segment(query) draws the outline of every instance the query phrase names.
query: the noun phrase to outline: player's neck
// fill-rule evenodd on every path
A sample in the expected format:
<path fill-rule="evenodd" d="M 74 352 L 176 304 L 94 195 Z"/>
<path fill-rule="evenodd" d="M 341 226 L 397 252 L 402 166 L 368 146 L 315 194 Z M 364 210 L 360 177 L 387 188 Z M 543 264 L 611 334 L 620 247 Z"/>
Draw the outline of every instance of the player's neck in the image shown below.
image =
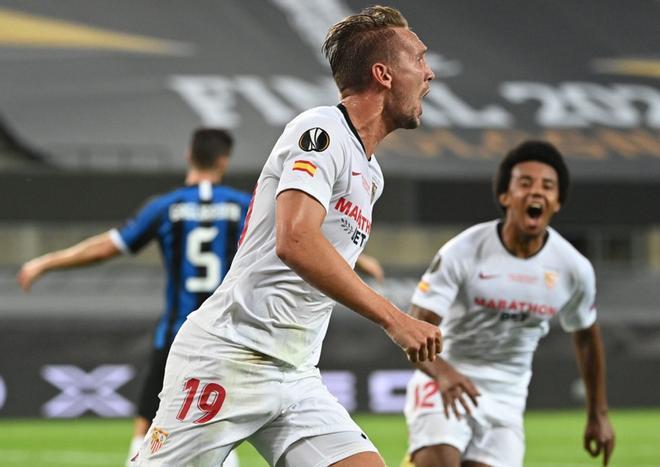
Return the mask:
<path fill-rule="evenodd" d="M 366 154 L 369 159 L 375 151 L 377 146 L 391 130 L 387 130 L 387 126 L 382 114 L 382 102 L 378 97 L 372 93 L 364 93 L 360 94 L 353 94 L 342 98 L 341 102 L 346 109 L 350 117 L 352 123 L 359 135 L 364 145 Z"/>
<path fill-rule="evenodd" d="M 519 231 L 513 224 L 505 222 L 499 232 L 501 240 L 507 250 L 513 255 L 519 258 L 528 258 L 537 254 L 544 246 L 547 236 L 547 232 L 537 236 L 533 236 L 527 235 Z"/>
<path fill-rule="evenodd" d="M 206 171 L 193 168 L 188 170 L 185 180 L 185 185 L 196 185 L 204 181 L 208 181 L 214 184 L 219 184 L 222 179 L 222 175 L 215 171 Z"/>

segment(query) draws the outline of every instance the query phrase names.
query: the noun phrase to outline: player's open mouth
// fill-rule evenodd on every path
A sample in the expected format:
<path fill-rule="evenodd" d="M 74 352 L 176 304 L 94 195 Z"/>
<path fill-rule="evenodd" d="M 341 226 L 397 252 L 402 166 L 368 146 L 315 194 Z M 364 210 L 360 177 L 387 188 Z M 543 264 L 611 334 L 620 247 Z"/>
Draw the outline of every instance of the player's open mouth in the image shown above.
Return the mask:
<path fill-rule="evenodd" d="M 540 217 L 543 213 L 543 205 L 540 203 L 532 203 L 526 208 L 526 212 L 528 216 L 534 219 L 536 219 Z"/>

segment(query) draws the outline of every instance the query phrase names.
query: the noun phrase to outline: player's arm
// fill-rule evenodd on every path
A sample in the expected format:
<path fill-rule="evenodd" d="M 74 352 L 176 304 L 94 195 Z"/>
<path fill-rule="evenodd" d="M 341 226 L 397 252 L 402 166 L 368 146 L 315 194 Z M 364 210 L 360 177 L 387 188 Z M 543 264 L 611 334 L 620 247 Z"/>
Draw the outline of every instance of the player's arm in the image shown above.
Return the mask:
<path fill-rule="evenodd" d="M 480 394 L 478 390 L 470 379 L 459 372 L 449 363 L 441 357 L 437 356 L 435 361 L 431 362 L 418 362 L 413 365 L 425 373 L 436 381 L 438 385 L 438 390 L 442 398 L 445 415 L 448 419 L 452 412 L 459 420 L 461 416 L 456 403 L 460 403 L 468 414 L 472 413 L 470 405 L 467 401 L 466 395 L 476 407 L 478 404 L 477 398 Z M 435 313 L 419 306 L 412 305 L 410 314 L 417 319 L 425 321 L 439 327 L 442 318 Z"/>
<path fill-rule="evenodd" d="M 403 349 L 411 361 L 433 360 L 441 350 L 441 337 L 439 329 L 431 324 L 419 321 L 402 312 L 386 299 L 375 292 L 364 283 L 322 233 L 321 228 L 326 212 L 323 206 L 311 196 L 299 190 L 289 189 L 278 194 L 276 208 L 276 253 L 281 260 L 290 267 L 305 280 L 328 296 L 381 326 L 395 343 Z"/>
<path fill-rule="evenodd" d="M 91 264 L 96 262 L 103 261 L 118 255 L 121 251 L 114 243 L 109 232 L 107 232 L 88 238 L 68 248 L 51 252 L 33 259 L 25 263 L 21 268 L 17 276 L 17 280 L 19 284 L 24 291 L 29 292 L 32 285 L 40 276 L 49 271 L 59 269 L 76 267 Z"/>
<path fill-rule="evenodd" d="M 587 400 L 587 424 L 584 436 L 584 447 L 594 458 L 603 453 L 603 465 L 607 465 L 614 447 L 615 441 L 614 432 L 609 420 L 605 381 L 606 377 L 606 369 L 604 351 L 600 330 L 596 323 L 587 328 L 573 333 L 573 341 L 579 368 L 586 386 Z"/>
<path fill-rule="evenodd" d="M 358 258 L 355 266 L 357 270 L 374 278 L 378 283 L 382 283 L 384 279 L 384 271 L 379 261 L 375 258 L 369 255 L 362 253 Z"/>

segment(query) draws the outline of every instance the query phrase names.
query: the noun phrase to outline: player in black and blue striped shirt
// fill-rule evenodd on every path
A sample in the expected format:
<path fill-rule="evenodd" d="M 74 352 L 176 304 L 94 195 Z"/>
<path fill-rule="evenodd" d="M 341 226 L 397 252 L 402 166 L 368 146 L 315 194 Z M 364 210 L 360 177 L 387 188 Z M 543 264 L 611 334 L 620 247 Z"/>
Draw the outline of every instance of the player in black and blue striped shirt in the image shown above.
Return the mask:
<path fill-rule="evenodd" d="M 236 250 L 251 197 L 247 194 L 219 184 L 228 164 L 233 141 L 231 135 L 224 130 L 203 128 L 195 131 L 191 142 L 185 186 L 154 198 L 121 227 L 87 239 L 69 248 L 46 254 L 24 264 L 17 277 L 19 284 L 27 292 L 35 280 L 47 271 L 84 265 L 109 259 L 123 253 L 136 253 L 154 239 L 158 241 L 167 275 L 165 312 L 159 321 L 155 332 L 153 352 L 147 378 L 138 405 L 133 444 L 138 446 L 146 433 L 158 407 L 158 394 L 161 389 L 167 354 L 174 337 L 188 315 L 213 293 L 228 270 Z"/>

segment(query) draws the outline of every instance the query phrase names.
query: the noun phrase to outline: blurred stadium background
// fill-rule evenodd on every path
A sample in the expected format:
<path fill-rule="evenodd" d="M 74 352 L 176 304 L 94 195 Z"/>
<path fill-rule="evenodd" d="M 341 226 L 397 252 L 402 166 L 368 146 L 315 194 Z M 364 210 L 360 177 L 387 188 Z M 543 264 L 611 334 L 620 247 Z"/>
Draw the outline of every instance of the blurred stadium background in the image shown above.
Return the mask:
<path fill-rule="evenodd" d="M 183 156 L 191 129 L 202 124 L 230 128 L 238 139 L 226 184 L 251 191 L 264 160 L 285 123 L 304 108 L 337 102 L 337 94 L 319 47 L 330 24 L 371 3 L 359 0 L 237 0 L 184 2 L 73 0 L 0 0 L 0 381 L 0 419 L 31 418 L 130 417 L 150 345 L 150 333 L 162 307 L 163 274 L 155 246 L 143 254 L 98 267 L 49 275 L 24 297 L 14 280 L 19 265 L 29 258 L 117 225 L 151 195 L 181 184 L 185 163 Z M 380 289 L 397 304 L 406 309 L 414 285 L 437 249 L 463 227 L 498 216 L 491 194 L 490 178 L 502 153 L 527 136 L 554 142 L 566 156 L 574 179 L 568 202 L 553 224 L 595 264 L 599 288 L 598 311 L 607 349 L 609 402 L 616 409 L 660 406 L 660 57 L 660 1 L 532 2 L 441 1 L 385 2 L 401 9 L 430 50 L 429 59 L 437 77 L 425 104 L 422 129 L 392 134 L 378 152 L 388 185 L 374 215 L 375 227 L 367 251 L 382 261 L 389 276 Z M 409 369 L 402 355 L 376 327 L 338 306 L 334 314 L 321 363 L 327 384 L 350 411 L 376 413 L 399 413 Z M 569 337 L 554 328 L 538 349 L 529 401 L 530 409 L 580 408 L 583 398 Z"/>

